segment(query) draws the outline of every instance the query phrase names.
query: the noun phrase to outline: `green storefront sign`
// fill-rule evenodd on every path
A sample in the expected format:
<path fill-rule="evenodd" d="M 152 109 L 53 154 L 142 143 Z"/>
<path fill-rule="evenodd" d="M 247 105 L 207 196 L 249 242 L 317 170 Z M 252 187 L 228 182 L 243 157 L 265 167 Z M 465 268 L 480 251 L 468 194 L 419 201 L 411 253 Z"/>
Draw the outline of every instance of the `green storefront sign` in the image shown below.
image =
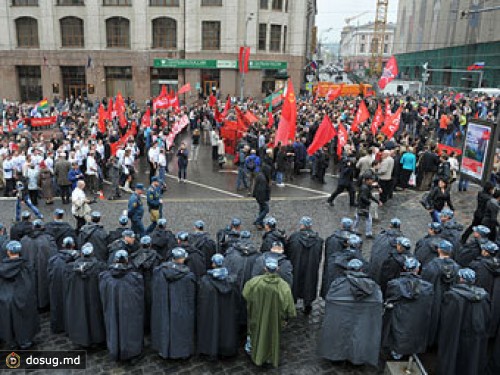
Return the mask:
<path fill-rule="evenodd" d="M 177 59 L 154 59 L 153 67 L 158 68 L 190 69 L 238 69 L 238 60 L 214 60 L 192 59 L 185 59 L 181 60 Z M 253 70 L 278 70 L 287 69 L 287 62 L 283 61 L 274 61 L 252 60 L 249 63 L 249 68 Z"/>

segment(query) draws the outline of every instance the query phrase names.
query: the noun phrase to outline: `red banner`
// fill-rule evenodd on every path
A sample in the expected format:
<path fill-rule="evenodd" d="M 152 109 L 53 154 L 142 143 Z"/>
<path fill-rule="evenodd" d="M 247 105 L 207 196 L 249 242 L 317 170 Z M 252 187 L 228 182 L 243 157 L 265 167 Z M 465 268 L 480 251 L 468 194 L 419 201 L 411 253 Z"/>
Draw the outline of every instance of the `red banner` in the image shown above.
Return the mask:
<path fill-rule="evenodd" d="M 437 146 L 438 150 L 438 155 L 441 156 L 441 155 L 443 152 L 443 151 L 447 153 L 447 155 L 451 155 L 452 152 L 456 152 L 454 153 L 459 156 L 462 154 L 462 150 L 458 148 L 456 148 L 442 144 L 438 144 Z"/>
<path fill-rule="evenodd" d="M 36 127 L 49 126 L 56 123 L 57 120 L 57 116 L 50 116 L 52 117 L 36 118 L 32 118 L 31 121 L 31 125 L 32 127 Z"/>

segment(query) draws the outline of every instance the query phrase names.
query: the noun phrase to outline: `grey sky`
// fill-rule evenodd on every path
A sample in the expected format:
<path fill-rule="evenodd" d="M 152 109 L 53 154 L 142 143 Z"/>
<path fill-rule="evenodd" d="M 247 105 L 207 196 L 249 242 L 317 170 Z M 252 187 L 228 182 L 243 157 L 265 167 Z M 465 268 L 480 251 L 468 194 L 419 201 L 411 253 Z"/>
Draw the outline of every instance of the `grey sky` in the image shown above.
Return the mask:
<path fill-rule="evenodd" d="M 322 37 L 323 41 L 327 42 L 338 42 L 340 39 L 340 33 L 345 23 L 345 19 L 349 17 L 355 16 L 366 11 L 370 12 L 350 22 L 351 25 L 362 24 L 375 20 L 376 0 L 317 0 L 318 12 L 316 19 L 316 23 L 318 27 L 318 38 Z M 388 21 L 396 23 L 397 18 L 397 10 L 398 0 L 389 0 Z M 323 33 L 330 28 L 333 29 L 327 33 Z"/>

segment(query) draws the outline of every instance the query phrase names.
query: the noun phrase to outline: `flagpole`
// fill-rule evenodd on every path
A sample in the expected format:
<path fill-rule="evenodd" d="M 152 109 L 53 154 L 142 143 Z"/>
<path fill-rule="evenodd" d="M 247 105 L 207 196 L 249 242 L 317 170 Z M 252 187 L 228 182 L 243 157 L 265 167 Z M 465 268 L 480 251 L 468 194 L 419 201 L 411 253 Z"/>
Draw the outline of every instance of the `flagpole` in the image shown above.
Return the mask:
<path fill-rule="evenodd" d="M 241 75 L 240 84 L 240 98 L 243 103 L 244 92 L 245 78 L 245 68 L 246 67 L 242 66 L 238 68 L 240 68 Z M 248 24 L 250 20 L 252 20 L 254 13 L 250 13 L 250 14 L 247 18 L 245 23 L 244 40 L 244 44 L 245 50 L 243 51 L 246 51 L 247 43 L 247 34 Z M 243 61 L 243 57 L 241 63 L 243 66 L 244 62 Z"/>

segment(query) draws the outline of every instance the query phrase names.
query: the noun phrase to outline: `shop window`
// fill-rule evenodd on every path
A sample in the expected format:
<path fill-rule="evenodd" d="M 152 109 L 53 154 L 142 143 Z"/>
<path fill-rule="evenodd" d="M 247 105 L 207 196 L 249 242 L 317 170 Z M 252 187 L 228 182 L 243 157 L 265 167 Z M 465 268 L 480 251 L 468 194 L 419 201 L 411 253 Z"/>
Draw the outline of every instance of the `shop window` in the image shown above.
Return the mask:
<path fill-rule="evenodd" d="M 32 102 L 39 101 L 42 97 L 41 66 L 17 66 L 17 71 L 21 102 Z"/>
<path fill-rule="evenodd" d="M 79 48 L 84 47 L 84 27 L 83 20 L 79 18 L 75 17 L 65 17 L 60 20 L 61 37 L 61 41 L 62 47 L 71 48 Z"/>
<path fill-rule="evenodd" d="M 216 91 L 220 85 L 220 69 L 202 69 L 201 72 L 201 80 L 203 85 L 202 89 L 205 96 L 208 96 Z"/>
<path fill-rule="evenodd" d="M 23 48 L 38 48 L 39 46 L 38 28 L 38 24 L 36 19 L 31 17 L 21 17 L 15 20 L 16 27 L 18 47 Z"/>
<path fill-rule="evenodd" d="M 176 20 L 171 18 L 166 17 L 163 17 L 152 20 L 152 32 L 153 48 L 164 49 L 177 49 L 177 24 Z"/>
<path fill-rule="evenodd" d="M 132 67 L 105 67 L 106 87 L 106 93 L 107 97 L 114 96 L 120 91 L 123 97 L 133 96 Z"/>
<path fill-rule="evenodd" d="M 150 72 L 151 80 L 151 96 L 154 97 L 159 95 L 162 86 L 165 86 L 169 93 L 171 90 L 176 91 L 178 90 L 178 69 L 162 68 L 151 68 Z"/>
<path fill-rule="evenodd" d="M 273 93 L 275 90 L 276 85 L 275 78 L 276 71 L 272 70 L 263 70 L 262 73 L 262 81 L 261 92 L 265 95 L 267 96 Z"/>
<path fill-rule="evenodd" d="M 220 21 L 202 21 L 202 50 L 220 50 L 221 23 Z"/>

